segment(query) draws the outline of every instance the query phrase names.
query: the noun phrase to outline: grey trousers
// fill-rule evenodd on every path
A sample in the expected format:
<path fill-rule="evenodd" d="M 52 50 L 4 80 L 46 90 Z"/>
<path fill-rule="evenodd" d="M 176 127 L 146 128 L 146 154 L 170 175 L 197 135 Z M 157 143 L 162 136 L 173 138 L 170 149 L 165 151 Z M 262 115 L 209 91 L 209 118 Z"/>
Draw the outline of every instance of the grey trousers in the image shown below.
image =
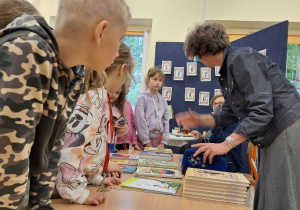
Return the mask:
<path fill-rule="evenodd" d="M 261 149 L 259 166 L 259 170 L 258 172 L 259 176 L 254 201 L 254 210 L 300 210 L 300 134 L 300 118 L 299 118 L 280 134 L 271 145 Z"/>

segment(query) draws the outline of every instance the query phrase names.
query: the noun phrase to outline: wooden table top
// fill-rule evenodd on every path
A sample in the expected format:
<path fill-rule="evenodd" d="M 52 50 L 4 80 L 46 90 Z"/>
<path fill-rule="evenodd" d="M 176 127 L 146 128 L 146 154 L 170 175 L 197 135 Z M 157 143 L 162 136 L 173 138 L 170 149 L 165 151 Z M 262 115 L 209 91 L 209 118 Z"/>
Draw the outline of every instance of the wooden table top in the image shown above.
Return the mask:
<path fill-rule="evenodd" d="M 72 203 L 65 199 L 52 199 L 52 207 L 56 210 L 87 210 L 91 209 L 120 210 L 161 210 L 171 210 L 176 209 L 185 210 L 183 209 L 191 210 L 206 209 L 213 210 L 218 209 L 227 210 L 247 210 L 252 209 L 244 205 L 234 204 L 200 199 L 188 198 L 182 196 L 183 186 L 183 179 L 175 179 L 180 181 L 182 183 L 175 196 L 169 195 L 158 194 L 132 190 L 121 188 L 120 185 L 113 185 L 107 193 L 107 197 L 106 202 L 98 206 L 81 205 Z M 127 174 L 123 173 L 121 177 L 121 182 L 124 182 L 135 174 Z M 173 157 L 173 161 L 179 164 L 180 155 L 174 153 Z M 96 186 L 89 185 L 87 189 L 96 191 L 99 188 Z M 129 150 L 130 154 L 139 154 L 142 152 Z"/>

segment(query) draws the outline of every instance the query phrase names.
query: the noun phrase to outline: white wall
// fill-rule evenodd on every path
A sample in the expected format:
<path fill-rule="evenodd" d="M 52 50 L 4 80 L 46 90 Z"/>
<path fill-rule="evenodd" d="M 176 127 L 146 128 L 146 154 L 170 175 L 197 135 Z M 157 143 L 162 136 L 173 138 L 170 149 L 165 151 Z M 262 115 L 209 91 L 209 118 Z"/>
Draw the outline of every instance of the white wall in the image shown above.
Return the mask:
<path fill-rule="evenodd" d="M 290 27 L 294 29 L 292 33 L 296 34 L 300 34 L 300 17 L 299 12 L 300 4 L 300 0 L 287 0 L 285 1 L 279 0 L 207 0 L 206 5 L 206 21 L 222 21 L 227 27 L 229 32 L 253 32 L 285 20 L 291 21 Z M 183 42 L 187 33 L 188 28 L 192 26 L 196 23 L 202 22 L 203 0 L 126 0 L 131 10 L 133 18 L 138 19 L 152 19 L 152 26 L 141 26 L 141 28 L 150 28 L 149 38 L 148 59 L 146 65 L 148 68 L 154 65 L 155 50 L 155 43 L 160 41 L 179 42 Z M 57 10 L 58 0 L 29 0 L 34 4 L 45 18 L 48 23 L 52 22 Z M 135 29 L 140 27 L 129 27 Z"/>

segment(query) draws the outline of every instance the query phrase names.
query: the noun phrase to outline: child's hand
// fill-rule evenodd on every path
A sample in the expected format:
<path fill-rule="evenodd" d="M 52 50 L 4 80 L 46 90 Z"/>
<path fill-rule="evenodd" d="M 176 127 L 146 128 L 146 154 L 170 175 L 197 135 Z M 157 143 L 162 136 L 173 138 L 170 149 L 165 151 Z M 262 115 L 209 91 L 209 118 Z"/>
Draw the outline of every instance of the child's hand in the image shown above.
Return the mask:
<path fill-rule="evenodd" d="M 112 161 L 109 161 L 108 167 L 107 170 L 108 173 L 115 172 L 117 172 L 121 174 L 123 173 L 121 167 L 116 163 Z"/>
<path fill-rule="evenodd" d="M 114 183 L 119 185 L 120 183 L 121 185 L 121 180 L 119 178 L 115 177 L 108 177 L 104 179 L 101 183 L 102 184 L 106 184 L 108 186 L 112 186 L 113 184 Z"/>
<path fill-rule="evenodd" d="M 117 131 L 117 133 L 121 135 L 125 135 L 127 133 L 128 129 L 128 125 L 127 124 L 123 125 L 119 125 L 119 123 L 116 127 Z"/>
<path fill-rule="evenodd" d="M 190 132 L 192 133 L 190 134 L 192 134 L 194 138 L 201 140 L 203 137 L 201 134 L 202 133 L 197 132 L 199 131 L 194 130 Z"/>
<path fill-rule="evenodd" d="M 152 147 L 151 143 L 150 142 L 146 144 L 145 143 L 145 147 Z"/>
<path fill-rule="evenodd" d="M 83 204 L 88 205 L 98 205 L 102 203 L 106 200 L 107 196 L 105 192 L 98 192 L 90 191 L 88 197 L 86 199 L 83 203 Z"/>
<path fill-rule="evenodd" d="M 133 145 L 134 149 L 140 151 L 142 151 L 140 147 L 139 148 L 138 144 L 134 144 L 136 145 Z"/>
<path fill-rule="evenodd" d="M 165 145 L 162 143 L 161 143 L 156 147 L 159 148 L 165 148 Z"/>
<path fill-rule="evenodd" d="M 120 174 L 117 172 L 109 172 L 108 174 L 107 172 L 107 177 L 115 177 L 120 178 Z"/>

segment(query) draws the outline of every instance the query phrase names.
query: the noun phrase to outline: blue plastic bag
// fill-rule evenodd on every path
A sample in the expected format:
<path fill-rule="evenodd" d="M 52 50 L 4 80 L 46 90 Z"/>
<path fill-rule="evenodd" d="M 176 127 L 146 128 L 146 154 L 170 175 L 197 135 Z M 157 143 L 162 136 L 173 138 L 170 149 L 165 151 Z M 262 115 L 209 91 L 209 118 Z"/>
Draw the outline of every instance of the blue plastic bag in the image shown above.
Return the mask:
<path fill-rule="evenodd" d="M 203 162 L 203 153 L 202 153 L 195 157 L 192 155 L 199 149 L 197 148 L 189 148 L 185 150 L 183 157 L 181 167 L 182 173 L 184 176 L 187 169 L 188 168 L 197 168 L 210 170 L 225 171 L 227 170 L 228 165 L 227 160 L 225 156 L 215 156 L 213 159 L 213 160 L 212 164 L 209 164 L 209 160 L 207 159 L 205 165 Z"/>

